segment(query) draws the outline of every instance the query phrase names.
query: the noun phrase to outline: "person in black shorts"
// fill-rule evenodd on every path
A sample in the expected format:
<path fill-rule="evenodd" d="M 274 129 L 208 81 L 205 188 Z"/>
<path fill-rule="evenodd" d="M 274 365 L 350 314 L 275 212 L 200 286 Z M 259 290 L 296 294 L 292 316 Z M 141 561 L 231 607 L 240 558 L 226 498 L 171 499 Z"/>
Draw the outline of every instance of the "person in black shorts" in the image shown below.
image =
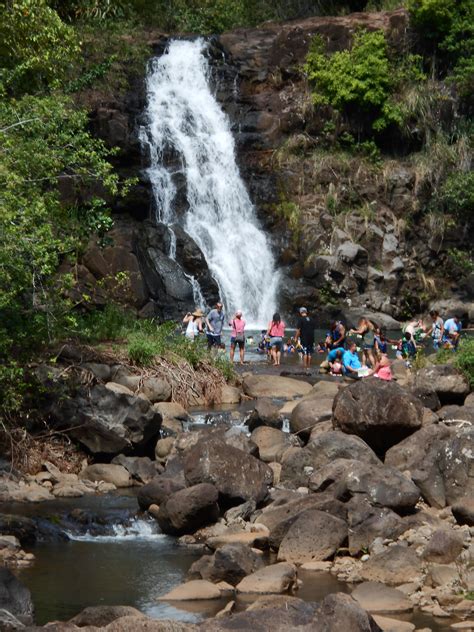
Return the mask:
<path fill-rule="evenodd" d="M 307 308 L 301 307 L 299 311 L 301 316 L 298 320 L 295 338 L 300 340 L 303 354 L 303 367 L 309 369 L 314 351 L 314 336 L 315 324 L 314 320 L 308 316 Z"/>

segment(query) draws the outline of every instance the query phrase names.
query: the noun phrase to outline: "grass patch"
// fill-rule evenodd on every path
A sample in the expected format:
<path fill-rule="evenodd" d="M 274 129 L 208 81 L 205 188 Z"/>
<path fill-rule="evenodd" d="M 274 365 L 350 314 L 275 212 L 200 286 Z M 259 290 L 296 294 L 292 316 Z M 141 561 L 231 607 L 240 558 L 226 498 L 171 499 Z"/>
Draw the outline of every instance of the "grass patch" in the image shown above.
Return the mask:
<path fill-rule="evenodd" d="M 454 363 L 455 367 L 462 371 L 468 380 L 471 388 L 474 388 L 474 338 L 463 338 L 460 342 Z"/>

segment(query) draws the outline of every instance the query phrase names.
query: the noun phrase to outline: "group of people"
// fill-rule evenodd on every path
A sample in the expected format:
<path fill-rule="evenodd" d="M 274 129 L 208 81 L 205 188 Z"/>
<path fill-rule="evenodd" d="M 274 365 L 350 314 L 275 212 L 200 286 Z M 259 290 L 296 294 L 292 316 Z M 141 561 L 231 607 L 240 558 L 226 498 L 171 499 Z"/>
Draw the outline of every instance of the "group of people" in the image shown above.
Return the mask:
<path fill-rule="evenodd" d="M 416 355 L 422 340 L 431 336 L 434 349 L 447 348 L 455 350 L 458 344 L 462 328 L 461 320 L 457 315 L 444 321 L 436 310 L 432 310 L 430 314 L 431 322 L 426 326 L 422 320 L 411 320 L 403 329 L 402 339 L 393 340 L 388 338 L 384 330 L 367 317 L 361 318 L 356 328 L 347 330 L 341 320 L 332 322 L 324 340 L 319 342 L 316 349 L 317 353 L 327 353 L 327 359 L 321 366 L 328 368 L 333 375 L 344 375 L 355 378 L 373 375 L 386 380 L 392 379 L 388 350 L 390 345 L 396 352 L 396 356 L 405 360 L 409 367 Z M 278 312 L 274 314 L 266 329 L 261 330 L 261 338 L 256 351 L 266 354 L 274 366 L 280 366 L 283 352 L 300 354 L 304 369 L 309 370 L 315 350 L 315 338 L 316 322 L 309 314 L 306 307 L 300 307 L 295 336 L 285 341 L 286 325 Z M 201 334 L 206 334 L 209 349 L 225 352 L 225 345 L 222 340 L 222 332 L 226 322 L 222 303 L 218 302 L 206 316 L 200 308 L 186 315 L 182 321 L 186 325 L 185 334 L 188 339 L 193 340 Z M 232 363 L 238 347 L 240 364 L 244 363 L 245 358 L 246 336 L 245 332 L 246 324 L 241 310 L 237 310 L 227 324 L 231 327 L 230 352 L 230 359 Z M 360 360 L 358 353 L 359 349 L 357 343 L 348 336 L 356 336 L 361 339 L 360 348 L 363 356 Z M 253 343 L 253 337 L 246 340 Z"/>

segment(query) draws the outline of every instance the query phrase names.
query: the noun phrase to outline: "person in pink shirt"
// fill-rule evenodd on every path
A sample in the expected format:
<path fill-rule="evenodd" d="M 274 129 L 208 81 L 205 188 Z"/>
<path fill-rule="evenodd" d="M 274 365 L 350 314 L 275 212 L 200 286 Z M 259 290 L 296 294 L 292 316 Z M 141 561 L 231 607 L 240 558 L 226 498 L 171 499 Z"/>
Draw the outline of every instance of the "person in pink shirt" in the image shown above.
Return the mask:
<path fill-rule="evenodd" d="M 242 319 L 242 310 L 237 310 L 233 318 L 229 323 L 232 329 L 231 334 L 230 361 L 233 362 L 234 358 L 235 349 L 237 345 L 239 346 L 240 360 L 240 364 L 244 364 L 245 348 L 245 328 L 246 322 Z"/>
<path fill-rule="evenodd" d="M 391 369 L 391 362 L 386 354 L 381 354 L 380 359 L 377 364 L 374 371 L 374 376 L 385 381 L 390 381 L 394 378 Z"/>
<path fill-rule="evenodd" d="M 281 361 L 281 355 L 286 324 L 282 321 L 279 313 L 275 313 L 268 327 L 267 334 L 270 338 L 271 355 L 272 357 L 274 366 L 279 366 Z"/>

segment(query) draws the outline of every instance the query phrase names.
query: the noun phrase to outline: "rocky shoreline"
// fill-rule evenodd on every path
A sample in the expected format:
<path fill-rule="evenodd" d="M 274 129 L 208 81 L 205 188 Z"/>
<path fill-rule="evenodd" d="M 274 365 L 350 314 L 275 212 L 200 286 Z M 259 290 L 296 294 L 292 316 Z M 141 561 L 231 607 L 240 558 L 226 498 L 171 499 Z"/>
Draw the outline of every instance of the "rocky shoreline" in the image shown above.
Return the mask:
<path fill-rule="evenodd" d="M 67 623 L 47 625 L 47 629 L 170 630 L 278 629 L 337 630 L 415 630 L 414 624 L 392 618 L 416 610 L 446 621 L 454 629 L 470 629 L 474 615 L 474 565 L 473 444 L 474 396 L 465 377 L 450 365 L 429 365 L 412 375 L 399 369 L 399 383 L 385 383 L 371 378 L 351 384 L 326 380 L 301 380 L 274 374 L 243 373 L 240 383 L 222 389 L 221 398 L 230 402 L 254 398 L 244 429 L 230 420 L 189 430 L 189 412 L 171 399 L 170 390 L 153 382 L 116 370 L 116 382 L 92 383 L 64 400 L 50 402 L 50 410 L 67 410 L 68 434 L 90 451 L 78 473 L 62 473 L 53 463 L 45 462 L 41 472 L 26 477 L 4 473 L 1 480 L 2 499 L 37 502 L 54 498 L 75 497 L 137 486 L 138 508 L 156 519 L 162 532 L 178 537 L 179 543 L 203 554 L 190 568 L 186 582 L 160 598 L 170 602 L 227 599 L 225 610 L 200 625 L 152 620 L 128 608 L 91 609 Z M 14 597 L 22 588 L 5 568 L 2 585 L 13 586 L 1 604 L 0 630 L 32 629 L 33 611 L 31 596 L 19 606 Z M 4 514 L 0 518 L 0 555 L 9 566 L 32 564 L 35 555 L 20 550 L 27 540 L 22 522 Z M 302 574 L 328 572 L 351 587 L 351 595 L 331 594 L 318 604 L 297 599 Z M 248 595 L 254 603 L 244 611 L 231 614 L 240 597 Z M 89 363 L 89 371 L 105 375 L 104 369 Z M 91 427 L 100 437 L 95 444 L 90 443 Z M 24 623 L 11 623 L 12 616 Z"/>

